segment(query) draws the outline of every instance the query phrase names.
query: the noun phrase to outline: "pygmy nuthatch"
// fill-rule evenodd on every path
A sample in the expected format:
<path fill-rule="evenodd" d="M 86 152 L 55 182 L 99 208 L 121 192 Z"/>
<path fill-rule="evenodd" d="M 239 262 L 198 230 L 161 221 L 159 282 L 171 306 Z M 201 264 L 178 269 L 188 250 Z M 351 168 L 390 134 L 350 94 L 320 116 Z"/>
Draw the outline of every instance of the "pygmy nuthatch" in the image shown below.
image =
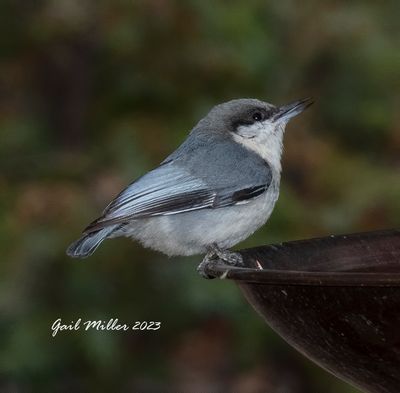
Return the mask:
<path fill-rule="evenodd" d="M 227 250 L 249 236 L 267 221 L 278 198 L 280 181 L 283 135 L 287 122 L 313 103 L 308 98 L 278 107 L 256 99 L 237 99 L 215 106 L 192 130 L 183 144 L 156 168 L 132 183 L 125 189 L 107 206 L 102 215 L 85 229 L 82 237 L 71 245 L 66 252 L 70 256 L 83 258 L 92 254 L 104 239 L 125 236 L 140 241 L 143 245 L 170 255 L 180 255 L 207 254 L 198 271 L 204 275 L 204 262 L 216 256 L 231 264 L 240 263 L 240 255 Z"/>

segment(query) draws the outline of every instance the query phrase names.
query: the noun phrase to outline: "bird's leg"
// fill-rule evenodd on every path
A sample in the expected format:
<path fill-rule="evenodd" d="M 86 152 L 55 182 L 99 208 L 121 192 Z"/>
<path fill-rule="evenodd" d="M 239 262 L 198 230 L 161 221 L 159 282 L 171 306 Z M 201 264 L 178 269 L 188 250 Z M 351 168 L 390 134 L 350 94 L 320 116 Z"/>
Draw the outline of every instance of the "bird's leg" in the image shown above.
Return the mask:
<path fill-rule="evenodd" d="M 229 265 L 238 266 L 243 266 L 243 258 L 239 253 L 228 250 L 222 250 L 214 242 L 209 248 L 209 250 L 202 261 L 197 268 L 198 273 L 203 277 L 209 279 L 214 278 L 205 273 L 205 267 L 214 260 L 220 259 Z"/>
<path fill-rule="evenodd" d="M 210 250 L 205 256 L 202 261 L 198 266 L 197 268 L 197 272 L 204 278 L 208 279 L 212 279 L 216 277 L 209 276 L 205 271 L 205 267 L 213 260 L 215 260 L 217 259 L 217 255 L 213 252 L 215 251 Z"/>
<path fill-rule="evenodd" d="M 227 264 L 235 266 L 243 266 L 243 259 L 240 253 L 227 250 L 220 249 L 217 244 L 212 244 L 210 248 L 214 254 L 215 255 L 220 259 L 224 261 Z"/>

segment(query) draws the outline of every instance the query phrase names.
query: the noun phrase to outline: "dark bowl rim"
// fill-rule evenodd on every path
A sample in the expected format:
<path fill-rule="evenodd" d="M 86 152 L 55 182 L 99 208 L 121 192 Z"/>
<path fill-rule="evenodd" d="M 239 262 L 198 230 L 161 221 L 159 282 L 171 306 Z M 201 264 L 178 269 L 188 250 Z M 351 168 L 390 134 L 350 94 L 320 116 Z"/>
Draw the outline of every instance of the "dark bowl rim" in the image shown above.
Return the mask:
<path fill-rule="evenodd" d="M 235 281 L 239 284 L 251 283 L 265 285 L 278 285 L 282 286 L 289 285 L 316 286 L 343 286 L 366 287 L 400 287 L 400 272 L 371 272 L 349 271 L 319 271 L 315 270 L 311 271 L 291 270 L 266 269 L 251 267 L 239 267 L 228 265 L 222 260 L 217 259 L 209 262 L 206 268 L 206 272 L 210 277 L 231 279 Z M 362 238 L 364 241 L 378 239 L 395 239 L 398 245 L 400 238 L 400 229 L 387 229 L 374 231 L 341 235 L 332 235 L 319 238 L 298 240 L 286 242 L 276 245 L 268 245 L 240 251 L 243 255 L 254 253 L 263 248 L 275 248 L 290 246 L 300 246 L 303 244 L 311 242 L 338 242 L 347 243 Z"/>
<path fill-rule="evenodd" d="M 265 285 L 274 285 L 285 286 L 290 285 L 313 286 L 343 286 L 366 287 L 400 287 L 400 273 L 373 273 L 351 272 L 319 272 L 280 270 L 258 269 L 233 267 L 217 261 L 216 263 L 208 266 L 207 273 L 216 278 L 225 279 L 230 279 L 236 281 L 240 284 L 251 283 Z"/>

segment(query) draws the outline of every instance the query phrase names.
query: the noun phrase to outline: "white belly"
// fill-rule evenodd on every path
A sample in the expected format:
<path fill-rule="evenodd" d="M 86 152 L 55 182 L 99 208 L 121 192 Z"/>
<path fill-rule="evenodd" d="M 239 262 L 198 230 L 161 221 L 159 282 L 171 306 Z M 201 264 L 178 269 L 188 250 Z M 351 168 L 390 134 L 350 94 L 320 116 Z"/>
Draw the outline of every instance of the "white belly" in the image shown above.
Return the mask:
<path fill-rule="evenodd" d="M 266 222 L 271 214 L 278 196 L 279 190 L 278 184 L 273 184 L 264 194 L 246 203 L 228 207 L 213 209 L 204 209 L 180 214 L 155 217 L 134 221 L 124 229 L 123 235 L 131 237 L 139 241 L 145 246 L 162 252 L 168 255 L 190 255 L 206 253 L 210 245 L 216 243 L 221 249 L 227 249 L 245 239 Z"/>

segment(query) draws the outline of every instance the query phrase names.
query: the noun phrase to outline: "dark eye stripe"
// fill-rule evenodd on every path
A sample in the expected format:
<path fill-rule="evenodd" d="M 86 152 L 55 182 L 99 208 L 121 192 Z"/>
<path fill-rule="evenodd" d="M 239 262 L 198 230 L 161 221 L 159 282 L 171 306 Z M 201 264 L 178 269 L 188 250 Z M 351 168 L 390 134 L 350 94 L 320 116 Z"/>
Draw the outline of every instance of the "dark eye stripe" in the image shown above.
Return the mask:
<path fill-rule="evenodd" d="M 249 126 L 259 121 L 263 121 L 268 119 L 269 118 L 274 114 L 277 112 L 277 108 L 272 108 L 268 110 L 264 108 L 260 107 L 261 108 L 254 108 L 249 112 L 247 114 L 243 114 L 234 121 L 232 125 L 234 130 L 241 126 Z M 256 115 L 261 115 L 261 118 L 258 120 L 253 117 Z"/>
<path fill-rule="evenodd" d="M 260 121 L 261 121 L 265 118 L 265 114 L 263 112 L 257 111 L 258 112 L 254 112 L 252 116 L 252 119 L 257 122 Z"/>

